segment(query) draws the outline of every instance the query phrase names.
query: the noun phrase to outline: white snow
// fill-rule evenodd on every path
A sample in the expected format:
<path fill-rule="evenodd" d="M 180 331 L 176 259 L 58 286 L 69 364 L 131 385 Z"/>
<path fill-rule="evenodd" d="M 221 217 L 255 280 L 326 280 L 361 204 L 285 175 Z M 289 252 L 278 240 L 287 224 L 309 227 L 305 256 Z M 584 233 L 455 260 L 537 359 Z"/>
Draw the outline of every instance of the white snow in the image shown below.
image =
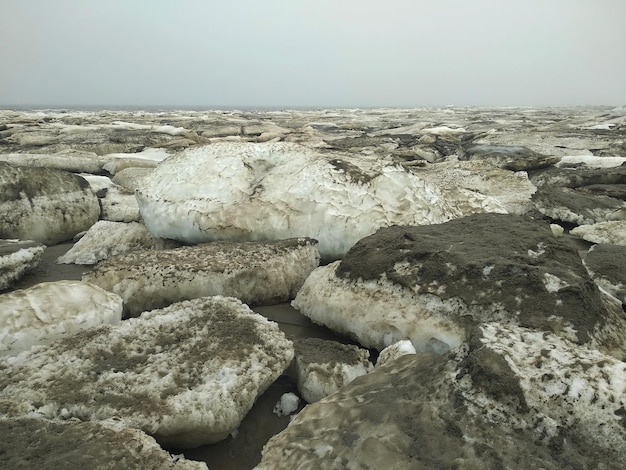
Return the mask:
<path fill-rule="evenodd" d="M 426 134 L 439 135 L 453 135 L 458 134 L 467 133 L 467 130 L 463 128 L 451 128 L 447 126 L 437 126 L 439 127 L 426 128 L 421 131 Z"/>
<path fill-rule="evenodd" d="M 112 128 L 116 128 L 132 130 L 140 130 L 152 132 L 157 133 L 162 133 L 171 135 L 176 136 L 184 134 L 188 132 L 188 130 L 182 127 L 176 127 L 168 125 L 154 125 L 140 124 L 128 122 L 120 121 L 113 121 L 108 127 Z"/>
<path fill-rule="evenodd" d="M 569 285 L 557 276 L 547 272 L 544 272 L 542 281 L 547 291 L 551 293 L 556 293 L 560 290 L 568 286 Z"/>
<path fill-rule="evenodd" d="M 273 413 L 280 417 L 290 415 L 296 411 L 300 403 L 300 399 L 295 393 L 291 392 L 287 392 L 282 395 L 279 400 L 276 404 L 273 410 Z"/>
<path fill-rule="evenodd" d="M 166 149 L 162 148 L 152 148 L 148 147 L 150 148 L 146 148 L 140 152 L 130 153 L 116 153 L 108 154 L 102 158 L 109 159 L 132 159 L 145 160 L 159 162 L 164 160 L 170 156 L 170 154 Z"/>
<path fill-rule="evenodd" d="M 55 281 L 57 282 L 41 283 L 24 290 L 18 290 L 0 295 L 0 355 L 14 355 L 37 344 L 47 344 L 59 338 L 71 335 L 81 330 L 104 323 L 113 324 L 121 321 L 122 311 L 122 299 L 117 295 L 106 291 L 97 286 L 79 281 Z"/>

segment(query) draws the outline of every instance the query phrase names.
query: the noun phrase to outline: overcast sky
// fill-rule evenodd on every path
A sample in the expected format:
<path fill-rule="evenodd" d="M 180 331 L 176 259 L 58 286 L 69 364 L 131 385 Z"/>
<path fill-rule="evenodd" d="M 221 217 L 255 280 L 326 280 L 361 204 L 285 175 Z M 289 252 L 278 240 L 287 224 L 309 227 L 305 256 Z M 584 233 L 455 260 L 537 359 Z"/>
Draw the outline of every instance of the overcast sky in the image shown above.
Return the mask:
<path fill-rule="evenodd" d="M 625 105 L 626 97 L 626 0 L 102 0 L 0 0 L 0 105 L 226 106 L 327 107 L 424 106 L 456 105 L 503 106 Z"/>

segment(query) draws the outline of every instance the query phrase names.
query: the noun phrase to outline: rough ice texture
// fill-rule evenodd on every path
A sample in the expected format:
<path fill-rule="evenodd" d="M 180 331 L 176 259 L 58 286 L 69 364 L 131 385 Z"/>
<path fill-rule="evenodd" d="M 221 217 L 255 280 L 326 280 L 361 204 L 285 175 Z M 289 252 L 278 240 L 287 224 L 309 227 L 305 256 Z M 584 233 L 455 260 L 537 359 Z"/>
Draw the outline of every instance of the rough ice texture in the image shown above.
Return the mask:
<path fill-rule="evenodd" d="M 622 220 L 618 221 L 612 221 L 586 225 L 581 225 L 572 229 L 570 233 L 592 243 L 619 245 L 626 246 L 626 220 Z"/>
<path fill-rule="evenodd" d="M 369 351 L 353 345 L 346 345 L 333 341 L 314 338 L 304 338 L 295 341 L 295 368 L 298 390 L 303 398 L 310 403 L 315 402 L 334 392 L 357 377 L 371 371 L 373 367 L 369 359 Z"/>
<path fill-rule="evenodd" d="M 9 288 L 13 282 L 19 279 L 25 274 L 37 266 L 46 248 L 45 245 L 30 241 L 10 240 L 0 240 L 0 291 Z"/>
<path fill-rule="evenodd" d="M 90 265 L 113 256 L 141 249 L 145 250 L 171 248 L 177 246 L 176 242 L 156 238 L 151 235 L 143 224 L 136 222 L 125 223 L 100 220 L 89 229 L 73 247 L 62 256 L 57 259 L 57 263 L 68 264 L 72 263 L 77 264 Z"/>
<path fill-rule="evenodd" d="M 531 199 L 537 188 L 530 181 L 526 172 L 522 171 L 515 172 L 495 167 L 490 163 L 480 160 L 460 161 L 450 156 L 446 161 L 427 166 L 411 169 L 415 174 L 438 187 L 447 203 L 454 208 L 456 213 L 464 216 L 483 212 L 506 213 L 521 215 L 526 213 L 533 207 Z"/>
<path fill-rule="evenodd" d="M 591 276 L 601 289 L 626 304 L 626 246 L 597 244 L 591 247 L 583 261 Z"/>
<path fill-rule="evenodd" d="M 132 470 L 136 469 L 167 470 L 208 470 L 205 463 L 188 460 L 181 456 L 174 456 L 162 449 L 155 440 L 141 430 L 126 428 L 118 422 L 112 420 L 97 422 L 63 421 L 51 421 L 34 418 L 21 418 L 17 419 L 0 419 L 0 434 L 3 438 L 0 442 L 0 468 L 15 470 L 49 469 Z"/>
<path fill-rule="evenodd" d="M 38 344 L 48 344 L 62 337 L 66 337 L 85 329 L 105 323 L 114 324 L 121 320 L 123 305 L 120 297 L 97 286 L 79 281 L 64 281 L 40 283 L 27 289 L 14 291 L 0 295 L 0 355 L 14 355 Z"/>
<path fill-rule="evenodd" d="M 553 334 L 488 322 L 473 333 L 468 347 L 455 356 L 427 354 L 405 355 L 359 378 L 323 400 L 308 406 L 295 417 L 284 431 L 272 438 L 264 448 L 262 461 L 255 470 L 275 470 L 297 468 L 383 468 L 404 469 L 429 468 L 496 469 L 543 468 L 549 470 L 568 468 L 622 469 L 626 464 L 626 428 L 624 424 L 626 401 L 626 364 L 610 356 L 575 345 Z"/>
<path fill-rule="evenodd" d="M 193 447 L 222 440 L 237 427 L 256 399 L 285 369 L 293 358 L 293 347 L 274 323 L 255 313 L 236 299 L 218 296 L 181 302 L 114 325 L 102 325 L 59 340 L 46 347 L 34 348 L 15 357 L 0 360 L 0 415 L 16 417 L 35 414 L 50 419 L 78 418 L 83 421 L 115 418 L 126 426 L 142 429 L 165 445 L 180 448 Z"/>
<path fill-rule="evenodd" d="M 390 345 L 383 349 L 380 353 L 376 362 L 376 367 L 379 367 L 395 359 L 404 355 L 412 354 L 416 354 L 416 350 L 410 340 L 401 340 Z"/>
<path fill-rule="evenodd" d="M 486 321 L 502 321 L 555 332 L 578 343 L 594 344 L 621 357 L 625 354 L 626 324 L 622 314 L 604 304 L 600 293 L 585 269 L 575 248 L 562 238 L 554 237 L 547 223 L 526 217 L 496 214 L 477 214 L 443 224 L 384 228 L 357 243 L 342 260 L 312 271 L 292 305 L 316 322 L 353 337 L 363 345 L 381 350 L 399 340 L 410 339 L 417 351 L 444 352 L 463 344 L 472 325 Z"/>
<path fill-rule="evenodd" d="M 307 236 L 318 240 L 320 253 L 325 258 L 339 258 L 359 239 L 374 232 L 377 228 L 394 224 L 417 224 L 442 222 L 460 214 L 447 204 L 435 186 L 395 164 L 384 161 L 377 156 L 356 156 L 335 152 L 321 152 L 296 144 L 279 142 L 259 144 L 232 142 L 221 142 L 207 146 L 185 151 L 162 162 L 140 186 L 136 193 L 142 217 L 153 236 L 192 242 L 201 242 L 220 239 L 237 241 L 282 239 L 290 237 Z"/>
<path fill-rule="evenodd" d="M 624 201 L 607 196 L 586 194 L 570 188 L 541 187 L 533 197 L 533 201 L 537 209 L 543 214 L 552 219 L 580 225 L 585 224 L 592 224 L 609 221 L 621 217 L 621 211 L 626 208 Z"/>
<path fill-rule="evenodd" d="M 15 238 L 35 241 L 45 244 L 53 244 L 72 239 L 74 235 L 87 229 L 98 220 L 100 209 L 97 198 L 92 192 L 88 184 L 82 177 L 61 170 L 42 168 L 16 167 L 4 162 L 0 162 L 0 238 Z"/>
<path fill-rule="evenodd" d="M 210 295 L 225 295 L 235 297 L 250 305 L 275 304 L 292 299 L 308 275 L 320 262 L 315 240 L 301 238 L 269 242 L 215 242 L 166 250 L 137 251 L 107 259 L 97 265 L 94 270 L 84 275 L 83 279 L 120 295 L 124 300 L 126 313 L 133 315 L 145 310 L 162 307 L 177 301 Z"/>
<path fill-rule="evenodd" d="M 0 161 L 4 161 L 13 165 L 23 167 L 42 167 L 79 173 L 83 172 L 97 174 L 101 173 L 104 160 L 94 153 L 77 151 L 68 151 L 63 153 L 47 154 L 15 153 L 13 154 L 0 154 Z"/>
<path fill-rule="evenodd" d="M 541 168 L 549 166 L 559 162 L 561 157 L 543 155 L 533 151 L 523 146 L 481 144 L 470 147 L 463 152 L 461 158 L 465 160 L 482 160 L 501 168 L 514 171 L 518 171 Z"/>

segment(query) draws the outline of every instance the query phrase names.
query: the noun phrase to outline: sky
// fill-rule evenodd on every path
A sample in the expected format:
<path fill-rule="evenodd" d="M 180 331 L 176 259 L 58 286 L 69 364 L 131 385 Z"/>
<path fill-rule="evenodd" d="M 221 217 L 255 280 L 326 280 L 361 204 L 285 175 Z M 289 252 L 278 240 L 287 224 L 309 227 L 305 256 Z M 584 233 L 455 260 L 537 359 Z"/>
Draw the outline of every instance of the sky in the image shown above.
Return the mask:
<path fill-rule="evenodd" d="M 318 107 L 519 106 L 626 105 L 626 0 L 99 0 L 0 0 L 0 106 L 51 106 Z"/>

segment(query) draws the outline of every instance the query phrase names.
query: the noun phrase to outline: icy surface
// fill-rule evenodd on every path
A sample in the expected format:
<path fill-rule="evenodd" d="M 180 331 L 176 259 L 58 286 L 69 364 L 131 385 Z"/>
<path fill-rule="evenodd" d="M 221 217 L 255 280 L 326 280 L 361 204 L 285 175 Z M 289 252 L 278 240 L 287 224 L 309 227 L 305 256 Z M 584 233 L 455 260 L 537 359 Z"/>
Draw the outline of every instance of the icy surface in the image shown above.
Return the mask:
<path fill-rule="evenodd" d="M 87 265 L 96 263 L 109 257 L 141 249 L 158 249 L 171 248 L 178 245 L 174 242 L 154 238 L 147 230 L 144 225 L 136 222 L 125 223 L 100 220 L 89 229 L 73 247 L 62 256 L 57 259 L 57 263 L 70 264 L 70 263 Z"/>
<path fill-rule="evenodd" d="M 321 153 L 300 145 L 281 143 L 253 144 L 224 142 L 183 152 L 162 162 L 148 179 L 143 180 L 136 194 L 142 217 L 154 236 L 192 242 L 199 242 L 219 239 L 240 241 L 281 239 L 290 237 L 307 236 L 318 240 L 321 256 L 332 258 L 340 257 L 359 239 L 374 232 L 378 227 L 395 224 L 416 224 L 441 222 L 459 215 L 446 203 L 437 187 L 396 165 L 384 162 L 378 157 L 354 157 L 346 154 L 325 152 Z"/>
<path fill-rule="evenodd" d="M 36 267 L 40 260 L 46 247 L 35 242 L 15 240 L 0 240 L 0 291 L 8 288 L 12 283 L 20 278 L 26 273 Z"/>
<path fill-rule="evenodd" d="M 132 315 L 148 309 L 162 307 L 177 301 L 210 295 L 226 295 L 236 297 L 251 305 L 269 305 L 287 301 L 293 298 L 309 274 L 319 264 L 319 255 L 315 241 L 308 239 L 290 239 L 273 242 L 250 242 L 244 243 L 216 242 L 165 250 L 148 250 L 136 251 L 111 258 L 98 264 L 94 270 L 86 274 L 83 278 L 119 295 L 124 299 L 125 311 Z"/>
<path fill-rule="evenodd" d="M 106 291 L 97 286 L 79 281 L 57 281 L 55 282 L 41 283 L 27 289 L 14 291 L 0 295 L 0 355 L 14 355 L 38 344 L 47 344 L 63 337 L 67 337 L 79 331 L 105 323 L 114 324 L 121 320 L 122 312 L 122 299 L 117 295 Z"/>
<path fill-rule="evenodd" d="M 192 447 L 225 439 L 237 427 L 256 399 L 285 369 L 293 358 L 293 347 L 276 325 L 255 313 L 236 299 L 217 296 L 181 302 L 114 325 L 102 325 L 10 358 L 0 359 L 0 415 L 12 416 L 37 415 L 47 419 L 62 418 L 77 418 L 83 421 L 115 418 L 128 427 L 140 428 L 165 445 L 181 448 Z"/>

